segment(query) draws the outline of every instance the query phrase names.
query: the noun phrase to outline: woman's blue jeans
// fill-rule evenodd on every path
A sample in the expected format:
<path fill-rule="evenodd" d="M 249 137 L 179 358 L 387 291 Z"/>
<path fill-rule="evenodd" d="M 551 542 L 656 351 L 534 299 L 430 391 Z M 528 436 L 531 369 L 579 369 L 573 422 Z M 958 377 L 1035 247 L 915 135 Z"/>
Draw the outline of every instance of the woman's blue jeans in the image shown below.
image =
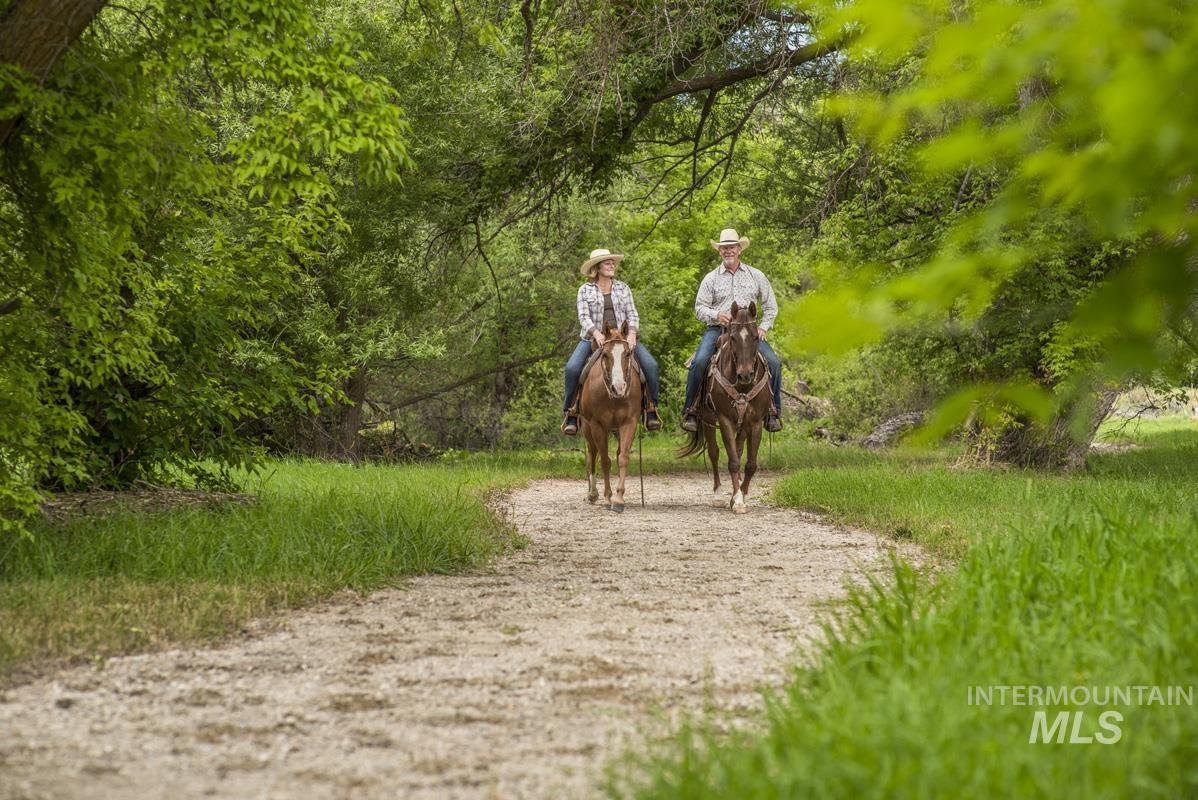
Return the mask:
<path fill-rule="evenodd" d="M 577 389 L 581 372 L 591 353 L 591 340 L 581 340 L 567 362 L 565 369 L 564 385 L 563 413 L 571 407 L 574 394 Z M 649 391 L 649 395 L 653 404 L 657 404 L 659 392 L 659 367 L 655 359 L 639 341 L 633 353 L 645 376 Z"/>

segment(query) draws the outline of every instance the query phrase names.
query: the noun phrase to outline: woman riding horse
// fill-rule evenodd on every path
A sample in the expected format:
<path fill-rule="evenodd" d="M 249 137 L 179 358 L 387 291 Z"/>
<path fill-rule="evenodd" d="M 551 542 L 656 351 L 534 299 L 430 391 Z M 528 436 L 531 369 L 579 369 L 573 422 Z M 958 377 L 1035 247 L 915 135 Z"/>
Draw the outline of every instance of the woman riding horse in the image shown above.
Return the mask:
<path fill-rule="evenodd" d="M 601 348 L 606 340 L 604 331 L 610 328 L 619 329 L 627 322 L 628 344 L 644 374 L 649 396 L 645 409 L 645 428 L 651 431 L 660 430 L 661 423 L 656 411 L 659 387 L 658 363 L 646 348 L 638 342 L 639 318 L 630 289 L 626 283 L 615 279 L 617 265 L 626 256 L 612 253 L 605 249 L 595 249 L 580 267 L 580 273 L 588 279 L 578 290 L 576 304 L 580 328 L 580 341 L 565 366 L 562 432 L 568 435 L 576 435 L 578 428 L 575 398 L 581 373 L 594 347 Z"/>

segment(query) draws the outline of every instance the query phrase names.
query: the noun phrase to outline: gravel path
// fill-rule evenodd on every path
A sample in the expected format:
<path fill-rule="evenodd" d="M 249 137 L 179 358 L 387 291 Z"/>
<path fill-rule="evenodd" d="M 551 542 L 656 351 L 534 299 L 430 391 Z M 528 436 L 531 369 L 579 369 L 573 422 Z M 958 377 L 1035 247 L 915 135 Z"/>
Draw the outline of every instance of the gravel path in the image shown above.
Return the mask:
<path fill-rule="evenodd" d="M 584 481 L 540 481 L 512 495 L 509 510 L 531 543 L 483 572 L 464 576 L 426 576 L 365 599 L 349 597 L 272 621 L 263 630 L 209 649 L 164 652 L 113 659 L 102 668 L 72 668 L 0 695 L 0 798 L 294 797 L 553 798 L 594 795 L 602 766 L 640 737 L 708 704 L 735 714 L 752 712 L 760 703 L 757 686 L 781 683 L 799 648 L 815 634 L 819 608 L 842 593 L 843 582 L 883 560 L 886 544 L 867 534 L 833 528 L 805 514 L 752 501 L 749 515 L 708 507 L 710 483 L 698 476 L 657 476 L 646 479 L 647 508 L 641 508 L 634 478 L 623 516 L 584 503 Z"/>

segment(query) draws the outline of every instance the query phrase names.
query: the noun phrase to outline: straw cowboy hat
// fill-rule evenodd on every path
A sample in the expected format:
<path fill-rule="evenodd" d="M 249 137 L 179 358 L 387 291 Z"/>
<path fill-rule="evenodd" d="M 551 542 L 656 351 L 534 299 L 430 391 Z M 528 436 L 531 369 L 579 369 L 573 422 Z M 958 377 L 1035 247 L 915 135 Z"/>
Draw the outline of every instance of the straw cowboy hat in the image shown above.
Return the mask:
<path fill-rule="evenodd" d="M 617 264 L 626 257 L 621 254 L 614 254 L 605 249 L 596 249 L 591 251 L 590 256 L 580 267 L 580 273 L 585 276 L 590 276 L 593 267 L 606 260 L 614 260 Z"/>
<path fill-rule="evenodd" d="M 735 229 L 729 228 L 721 231 L 720 237 L 719 241 L 711 241 L 713 248 L 717 249 L 723 245 L 739 244 L 742 251 L 747 249 L 750 244 L 750 238 L 740 236 Z"/>

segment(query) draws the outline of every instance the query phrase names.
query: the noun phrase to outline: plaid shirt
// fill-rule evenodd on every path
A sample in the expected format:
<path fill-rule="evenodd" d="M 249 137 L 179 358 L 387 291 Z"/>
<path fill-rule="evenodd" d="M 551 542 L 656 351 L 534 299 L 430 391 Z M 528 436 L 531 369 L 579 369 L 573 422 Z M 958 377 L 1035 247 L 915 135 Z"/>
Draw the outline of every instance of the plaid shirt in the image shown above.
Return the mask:
<path fill-rule="evenodd" d="M 576 304 L 578 317 L 581 328 L 580 339 L 585 340 L 590 338 L 592 331 L 602 325 L 604 308 L 603 294 L 595 282 L 589 281 L 579 286 Z M 635 306 L 630 288 L 623 281 L 613 280 L 611 291 L 611 297 L 616 317 L 617 328 L 626 320 L 630 330 L 639 330 L 639 316 Z"/>
<path fill-rule="evenodd" d="M 695 303 L 695 317 L 707 325 L 718 325 L 718 314 L 731 312 L 731 306 L 734 300 L 741 306 L 748 306 L 751 302 L 756 301 L 762 316 L 759 328 L 768 331 L 772 326 L 778 312 L 778 308 L 774 292 L 768 278 L 760 271 L 742 262 L 735 273 L 728 271 L 722 263 L 703 278 L 697 293 Z"/>

